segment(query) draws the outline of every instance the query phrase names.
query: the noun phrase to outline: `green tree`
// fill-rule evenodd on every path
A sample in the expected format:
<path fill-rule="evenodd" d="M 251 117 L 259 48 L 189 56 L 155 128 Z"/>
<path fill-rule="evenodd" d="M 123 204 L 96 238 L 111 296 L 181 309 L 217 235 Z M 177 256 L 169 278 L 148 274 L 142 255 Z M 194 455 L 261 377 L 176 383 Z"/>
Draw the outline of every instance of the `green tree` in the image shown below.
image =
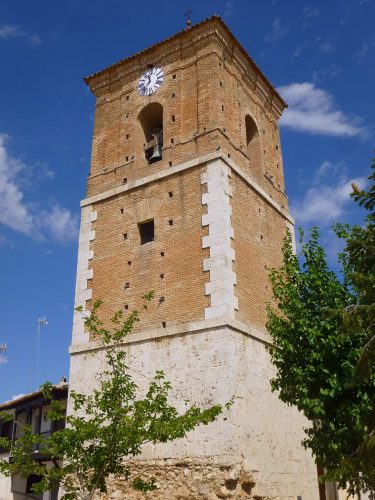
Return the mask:
<path fill-rule="evenodd" d="M 358 189 L 356 185 L 352 183 L 354 200 L 369 212 L 365 220 L 365 226 L 355 225 L 351 227 L 346 224 L 336 224 L 334 228 L 338 236 L 346 241 L 344 250 L 340 255 L 340 259 L 343 265 L 345 279 L 356 295 L 356 303 L 351 309 L 342 311 L 345 322 L 343 326 L 349 335 L 352 329 L 363 329 L 366 333 L 367 341 L 358 364 L 357 377 L 365 378 L 370 376 L 375 366 L 375 159 L 371 168 L 373 173 L 369 176 L 370 186 L 368 191 Z"/>
<path fill-rule="evenodd" d="M 371 498 L 375 498 L 375 372 L 374 368 L 375 254 L 374 208 L 375 204 L 374 171 L 369 179 L 373 183 L 368 191 L 361 191 L 354 185 L 353 198 L 369 212 L 363 226 L 335 225 L 334 230 L 339 237 L 344 239 L 345 247 L 339 257 L 342 267 L 342 279 L 329 269 L 323 248 L 319 244 L 319 232 L 317 228 L 312 228 L 309 240 L 305 241 L 301 230 L 301 262 L 293 252 L 291 235 L 287 233 L 283 248 L 283 264 L 281 268 L 272 270 L 270 276 L 275 301 L 268 309 L 268 319 L 267 328 L 273 339 L 273 345 L 270 349 L 272 360 L 277 369 L 275 378 L 271 382 L 273 390 L 278 391 L 280 399 L 290 405 L 295 405 L 313 424 L 305 430 L 306 436 L 303 444 L 312 450 L 317 463 L 324 467 L 327 472 L 323 478 L 337 481 L 338 485 L 353 494 L 369 490 Z"/>
<path fill-rule="evenodd" d="M 71 391 L 74 414 L 67 417 L 67 427 L 53 434 L 47 439 L 32 434 L 31 425 L 24 426 L 23 435 L 12 444 L 7 438 L 0 439 L 0 447 L 9 447 L 13 459 L 10 463 L 0 458 L 0 472 L 7 475 L 21 474 L 24 478 L 32 473 L 41 476 L 41 481 L 33 486 L 36 493 L 51 490 L 58 483 L 65 491 L 64 500 L 76 499 L 91 500 L 97 491 L 106 492 L 108 475 L 130 479 L 131 471 L 129 460 L 140 453 L 143 444 L 165 442 L 183 437 L 200 424 L 207 424 L 215 420 L 224 408 L 220 405 L 214 405 L 204 410 L 192 404 L 182 415 L 168 401 L 171 386 L 162 371 L 157 371 L 142 399 L 138 397 L 137 385 L 130 376 L 125 353 L 121 345 L 140 317 L 136 310 L 124 318 L 121 310 L 112 317 L 112 331 L 105 328 L 96 313 L 102 302 L 98 301 L 94 305 L 90 316 L 84 322 L 89 331 L 101 340 L 106 350 L 106 370 L 100 374 L 98 388 L 88 395 Z M 64 414 L 62 403 L 51 399 L 52 387 L 49 383 L 44 385 L 43 392 L 51 406 L 48 416 L 51 420 L 60 420 Z M 32 451 L 36 445 L 41 445 L 44 454 L 55 465 L 48 469 L 45 464 L 32 459 Z M 140 476 L 131 480 L 134 488 L 143 491 L 155 489 L 154 483 L 144 481 Z M 152 294 L 144 296 L 146 309 Z M 10 419 L 9 415 L 3 414 L 2 419 Z M 224 406 L 228 409 L 233 401 L 229 402 Z"/>

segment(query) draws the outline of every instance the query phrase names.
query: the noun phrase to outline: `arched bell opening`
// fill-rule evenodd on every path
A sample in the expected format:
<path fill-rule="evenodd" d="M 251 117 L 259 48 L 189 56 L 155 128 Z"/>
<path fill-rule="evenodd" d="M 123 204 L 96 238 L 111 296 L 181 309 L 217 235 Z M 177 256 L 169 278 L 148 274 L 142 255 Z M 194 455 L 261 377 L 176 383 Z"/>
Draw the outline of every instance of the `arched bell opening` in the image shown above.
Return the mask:
<path fill-rule="evenodd" d="M 161 104 L 157 103 L 150 103 L 143 109 L 139 115 L 139 120 L 144 133 L 144 146 L 145 156 L 149 164 L 162 160 L 163 136 L 163 108 Z"/>
<path fill-rule="evenodd" d="M 246 115 L 245 119 L 246 139 L 247 154 L 249 158 L 250 162 L 250 166 L 257 172 L 261 172 L 261 157 L 260 136 L 258 128 L 254 120 L 250 115 Z"/>

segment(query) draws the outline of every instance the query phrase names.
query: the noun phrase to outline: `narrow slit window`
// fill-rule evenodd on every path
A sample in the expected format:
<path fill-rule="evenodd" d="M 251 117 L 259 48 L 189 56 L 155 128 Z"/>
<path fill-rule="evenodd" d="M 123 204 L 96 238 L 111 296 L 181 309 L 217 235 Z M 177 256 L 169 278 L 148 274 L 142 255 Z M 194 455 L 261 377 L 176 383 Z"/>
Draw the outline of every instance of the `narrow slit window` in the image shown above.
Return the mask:
<path fill-rule="evenodd" d="M 139 232 L 140 233 L 141 245 L 154 241 L 154 221 L 152 218 L 152 220 L 141 223 L 138 224 Z"/>

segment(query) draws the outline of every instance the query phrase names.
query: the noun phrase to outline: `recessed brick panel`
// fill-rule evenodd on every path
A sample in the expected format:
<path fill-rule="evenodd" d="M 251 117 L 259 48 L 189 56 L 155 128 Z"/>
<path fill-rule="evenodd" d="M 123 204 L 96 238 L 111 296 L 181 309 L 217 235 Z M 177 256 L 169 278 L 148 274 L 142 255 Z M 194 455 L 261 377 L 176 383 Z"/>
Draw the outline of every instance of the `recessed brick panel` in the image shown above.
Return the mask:
<path fill-rule="evenodd" d="M 155 297 L 150 306 L 149 311 L 142 321 L 142 328 L 150 326 L 159 327 L 164 320 L 169 325 L 196 320 L 204 319 L 204 309 L 209 306 L 209 299 L 205 295 L 205 283 L 209 280 L 208 273 L 203 272 L 202 262 L 206 253 L 202 248 L 203 229 L 201 223 L 203 211 L 200 177 L 206 166 L 202 166 L 182 173 L 159 182 L 156 182 L 95 204 L 97 219 L 94 225 L 96 237 L 92 245 L 96 258 L 92 261 L 93 277 L 91 284 L 93 291 L 93 300 L 104 299 L 100 313 L 107 322 L 113 313 L 128 304 L 130 310 L 141 307 L 142 303 L 141 296 L 149 290 L 155 290 Z M 154 217 L 155 241 L 141 245 L 138 223 Z M 163 304 L 158 303 L 158 296 L 165 296 Z M 129 287 L 124 291 L 124 284 L 129 282 Z M 173 198 L 169 198 L 169 191 L 173 191 Z M 173 219 L 173 226 L 169 224 L 169 219 Z M 160 279 L 160 273 L 164 273 L 164 279 Z M 122 238 L 125 232 L 128 239 Z M 164 251 L 164 258 L 159 254 Z"/>

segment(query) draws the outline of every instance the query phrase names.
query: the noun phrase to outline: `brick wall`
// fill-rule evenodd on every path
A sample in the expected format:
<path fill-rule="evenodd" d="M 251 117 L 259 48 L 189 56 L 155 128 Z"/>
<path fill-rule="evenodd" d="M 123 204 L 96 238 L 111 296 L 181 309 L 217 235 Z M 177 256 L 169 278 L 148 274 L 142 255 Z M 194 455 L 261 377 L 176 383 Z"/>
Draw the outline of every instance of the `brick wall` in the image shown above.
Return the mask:
<path fill-rule="evenodd" d="M 219 151 L 232 160 L 272 198 L 286 209 L 287 201 L 284 191 L 284 181 L 277 119 L 255 85 L 246 80 L 216 34 L 208 40 L 172 59 L 167 52 L 157 60 L 157 65 L 163 68 L 165 75 L 164 83 L 153 96 L 140 96 L 136 90 L 138 78 L 145 68 L 138 70 L 133 78 L 109 87 L 98 95 L 94 130 L 91 167 L 87 191 L 89 197 L 168 169 L 189 160 Z M 202 205 L 201 196 L 205 189 L 199 179 L 203 166 L 193 172 L 186 172 L 93 204 L 99 216 L 93 226 L 97 236 L 92 245 L 95 257 L 92 263 L 93 279 L 87 283 L 93 290 L 93 299 L 102 298 L 108 303 L 101 308 L 106 318 L 118 308 L 131 310 L 140 305 L 140 296 L 151 288 L 157 293 L 146 325 L 159 326 L 204 318 L 204 309 L 210 305 L 210 298 L 204 294 L 204 286 L 209 280 L 209 273 L 202 272 L 202 261 L 209 256 L 209 249 L 202 249 L 201 238 L 208 235 L 208 228 L 201 225 L 201 215 L 207 210 Z M 239 299 L 238 319 L 264 328 L 266 301 L 271 298 L 266 267 L 279 262 L 281 241 L 285 225 L 283 218 L 240 178 L 234 175 L 233 212 L 234 246 L 237 255 L 234 270 L 237 274 L 236 293 Z M 156 101 L 163 106 L 163 159 L 149 166 L 144 154 L 144 134 L 138 117 L 146 105 Z M 156 240 L 153 244 L 140 245 L 134 206 L 147 200 L 154 205 Z M 246 147 L 246 115 L 251 116 L 257 127 L 256 146 Z M 168 191 L 174 191 L 174 198 L 168 199 Z M 174 226 L 167 225 L 169 218 L 174 220 Z M 127 232 L 127 240 L 122 239 Z"/>
<path fill-rule="evenodd" d="M 232 202 L 232 224 L 234 231 L 233 247 L 235 252 L 234 270 L 237 276 L 237 283 L 235 292 L 238 298 L 238 310 L 236 314 L 237 319 L 260 328 L 264 328 L 266 320 L 266 303 L 272 300 L 271 287 L 268 276 L 270 267 L 277 267 L 281 264 L 282 252 L 281 254 L 282 240 L 286 232 L 286 226 L 285 219 L 272 207 L 245 183 L 243 179 L 235 174 L 232 178 L 233 197 Z"/>
<path fill-rule="evenodd" d="M 165 75 L 164 83 L 152 96 L 140 96 L 137 91 L 137 80 L 148 66 L 139 64 L 131 79 L 124 79 L 102 91 L 97 99 L 90 173 L 87 191 L 88 197 L 122 184 L 125 179 L 131 181 L 147 176 L 153 171 L 166 169 L 173 165 L 195 158 L 219 149 L 229 156 L 260 184 L 275 200 L 286 206 L 279 135 L 276 116 L 267 100 L 270 96 L 263 96 L 256 85 L 244 79 L 243 71 L 235 61 L 234 54 L 230 55 L 223 41 L 224 34 L 217 30 L 204 42 L 191 42 L 190 50 L 178 50 L 178 41 L 163 53 L 150 54 L 147 60 L 163 68 Z M 139 114 L 146 105 L 153 102 L 159 102 L 163 107 L 164 141 L 163 160 L 149 166 L 144 156 L 144 136 L 139 120 Z M 247 148 L 245 118 L 247 114 L 251 115 L 258 127 L 259 154 L 254 158 Z M 170 53 L 176 54 L 172 59 Z"/>
<path fill-rule="evenodd" d="M 127 304 L 129 312 L 142 305 L 141 295 L 150 290 L 155 290 L 155 297 L 150 306 L 150 310 L 142 323 L 142 327 L 152 326 L 161 327 L 163 321 L 168 326 L 175 324 L 204 318 L 204 310 L 209 304 L 209 300 L 205 295 L 205 284 L 208 280 L 208 273 L 203 272 L 202 262 L 204 255 L 202 248 L 203 229 L 201 223 L 203 209 L 201 200 L 204 189 L 200 182 L 201 173 L 206 169 L 204 165 L 94 204 L 94 208 L 97 213 L 97 219 L 93 224 L 96 239 L 90 244 L 95 256 L 91 263 L 93 277 L 87 285 L 93 289 L 93 300 L 101 299 L 105 301 L 101 309 L 101 316 L 107 321 L 116 310 L 125 310 Z M 155 229 L 155 241 L 141 245 L 138 223 L 154 217 Z M 130 287 L 124 289 L 128 282 Z"/>

